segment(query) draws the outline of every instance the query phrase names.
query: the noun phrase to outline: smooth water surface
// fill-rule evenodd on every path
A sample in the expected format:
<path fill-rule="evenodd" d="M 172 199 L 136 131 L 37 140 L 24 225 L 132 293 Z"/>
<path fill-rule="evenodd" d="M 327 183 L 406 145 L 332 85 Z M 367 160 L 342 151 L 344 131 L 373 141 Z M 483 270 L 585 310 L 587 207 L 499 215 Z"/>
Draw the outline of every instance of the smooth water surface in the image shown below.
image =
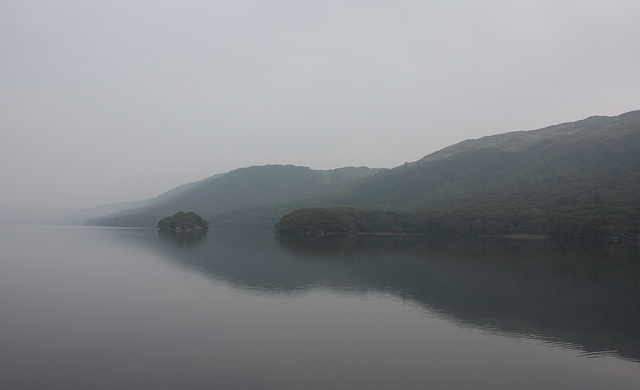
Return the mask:
<path fill-rule="evenodd" d="M 21 226 L 0 228 L 0 387 L 10 389 L 226 389 L 416 389 L 421 388 L 640 389 L 640 256 L 635 248 L 564 245 L 551 242 L 483 239 L 404 237 L 278 237 L 269 232 L 215 231 L 200 235 L 163 234 L 153 230 Z"/>

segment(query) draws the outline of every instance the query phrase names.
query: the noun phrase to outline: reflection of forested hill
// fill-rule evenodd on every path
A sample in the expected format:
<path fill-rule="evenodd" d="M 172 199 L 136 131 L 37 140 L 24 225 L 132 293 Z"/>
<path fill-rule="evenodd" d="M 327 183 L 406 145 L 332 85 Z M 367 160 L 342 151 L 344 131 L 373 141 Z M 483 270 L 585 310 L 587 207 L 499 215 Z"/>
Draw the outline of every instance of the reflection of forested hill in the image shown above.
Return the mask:
<path fill-rule="evenodd" d="M 580 346 L 586 351 L 599 353 L 610 351 L 640 362 L 640 257 L 638 250 L 621 247 L 581 247 L 563 246 L 547 241 L 515 241 L 504 239 L 393 237 L 281 237 L 255 232 L 216 231 L 200 238 L 184 240 L 182 236 L 170 235 L 148 236 L 145 243 L 164 254 L 171 262 L 217 279 L 224 280 L 238 288 L 279 294 L 302 293 L 313 288 L 327 288 L 342 292 L 374 292 L 391 293 L 464 324 L 483 327 L 497 331 L 537 337 Z"/>

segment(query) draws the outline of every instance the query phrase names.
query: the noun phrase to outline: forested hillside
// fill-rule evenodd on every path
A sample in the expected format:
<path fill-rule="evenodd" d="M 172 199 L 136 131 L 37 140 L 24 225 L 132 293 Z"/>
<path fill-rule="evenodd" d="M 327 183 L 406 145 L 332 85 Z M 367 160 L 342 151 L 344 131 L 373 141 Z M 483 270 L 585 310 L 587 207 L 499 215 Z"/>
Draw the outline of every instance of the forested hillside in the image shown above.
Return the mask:
<path fill-rule="evenodd" d="M 429 157 L 412 164 L 407 164 L 364 181 L 345 198 L 342 204 L 367 209 L 377 208 L 396 211 L 439 211 L 455 220 L 459 230 L 493 233 L 512 230 L 514 226 L 555 236 L 590 236 L 594 235 L 636 233 L 640 225 L 638 216 L 640 209 L 640 112 L 634 112 L 613 118 L 595 118 L 536 131 L 514 133 L 465 142 L 450 148 L 458 151 L 454 154 L 446 149 Z M 505 230 L 505 220 L 512 220 Z"/>
<path fill-rule="evenodd" d="M 290 165 L 270 165 L 243 168 L 200 182 L 188 190 L 170 198 L 143 208 L 130 210 L 112 215 L 87 221 L 88 225 L 115 226 L 155 226 L 159 219 L 185 209 L 192 210 L 210 220 L 215 220 L 214 216 L 223 213 L 260 206 L 271 206 L 304 198 L 311 199 L 332 194 L 339 190 L 345 185 L 355 180 L 375 174 L 379 170 L 362 167 L 350 167 L 331 170 L 313 170 L 309 168 Z M 271 227 L 282 214 L 279 208 L 277 214 L 270 218 L 268 223 Z M 303 206 L 309 203 L 294 203 Z M 265 217 L 257 216 L 258 220 Z M 285 212 L 291 211 L 285 208 Z"/>
<path fill-rule="evenodd" d="M 271 227 L 284 215 L 299 208 L 330 207 L 349 207 L 357 209 L 393 212 L 408 218 L 407 213 L 421 216 L 418 224 L 424 232 L 439 231 L 465 234 L 540 233 L 561 237 L 593 237 L 635 235 L 640 228 L 640 110 L 615 117 L 594 117 L 537 130 L 508 133 L 462 142 L 432 154 L 418 161 L 387 170 L 373 170 L 366 168 L 349 168 L 331 171 L 315 171 L 305 167 L 283 166 L 252 167 L 233 171 L 207 184 L 190 189 L 179 196 L 154 208 L 129 215 L 102 219 L 99 224 L 126 226 L 152 226 L 160 215 L 168 215 L 180 209 L 192 209 L 209 219 L 213 227 Z"/>

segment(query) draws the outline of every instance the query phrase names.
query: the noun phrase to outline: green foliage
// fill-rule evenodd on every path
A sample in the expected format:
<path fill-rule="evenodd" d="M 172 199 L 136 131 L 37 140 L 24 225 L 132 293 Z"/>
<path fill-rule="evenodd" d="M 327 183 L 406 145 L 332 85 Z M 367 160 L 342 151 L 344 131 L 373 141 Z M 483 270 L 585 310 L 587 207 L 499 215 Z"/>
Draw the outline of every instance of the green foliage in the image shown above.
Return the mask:
<path fill-rule="evenodd" d="M 333 233 L 339 233 L 356 232 L 357 228 L 351 217 L 348 209 L 336 208 L 332 209 L 318 208 L 309 208 L 297 210 L 284 216 L 276 226 L 277 231 L 282 233 L 301 232 L 320 233 L 324 232 Z"/>
<path fill-rule="evenodd" d="M 378 233 L 382 232 L 389 233 L 422 233 L 426 215 L 416 213 L 401 213 L 376 210 L 360 210 L 352 208 L 336 207 L 333 208 L 310 208 L 296 210 L 282 217 L 275 227 L 278 232 L 283 233 Z"/>
<path fill-rule="evenodd" d="M 560 208 L 546 214 L 537 209 L 522 209 L 515 207 L 485 208 L 466 207 L 435 211 L 409 213 L 391 212 L 376 210 L 360 210 L 352 208 L 311 208 L 296 210 L 282 217 L 275 227 L 279 233 L 391 233 L 428 234 L 494 235 L 519 234 L 525 233 L 549 235 L 558 238 L 599 238 L 633 236 L 640 234 L 640 211 L 595 205 Z"/>
<path fill-rule="evenodd" d="M 207 221 L 197 214 L 193 212 L 184 212 L 180 211 L 172 216 L 164 218 L 157 222 L 157 226 L 160 230 L 175 231 L 203 231 L 208 230 L 209 226 Z"/>
<path fill-rule="evenodd" d="M 546 233 L 559 238 L 572 238 L 576 237 L 591 238 L 600 238 L 634 236 L 640 234 L 640 216 L 638 208 L 626 208 L 613 205 L 603 205 L 599 203 L 554 209 L 546 216 L 542 222 L 543 229 Z"/>
<path fill-rule="evenodd" d="M 598 238 L 639 234 L 640 225 L 640 110 L 616 117 L 596 117 L 534 131 L 507 133 L 459 143 L 428 156 L 419 161 L 387 170 L 373 170 L 366 168 L 346 168 L 330 171 L 315 171 L 305 167 L 269 166 L 239 169 L 217 178 L 203 182 L 158 205 L 101 220 L 96 223 L 111 226 L 152 226 L 160 217 L 188 208 L 208 217 L 216 227 L 268 228 L 277 223 L 280 217 L 294 210 L 321 207 L 326 210 L 307 211 L 296 216 L 297 225 L 281 219 L 279 227 L 286 230 L 349 231 L 369 232 L 374 231 L 470 234 L 540 233 L 565 238 Z"/>

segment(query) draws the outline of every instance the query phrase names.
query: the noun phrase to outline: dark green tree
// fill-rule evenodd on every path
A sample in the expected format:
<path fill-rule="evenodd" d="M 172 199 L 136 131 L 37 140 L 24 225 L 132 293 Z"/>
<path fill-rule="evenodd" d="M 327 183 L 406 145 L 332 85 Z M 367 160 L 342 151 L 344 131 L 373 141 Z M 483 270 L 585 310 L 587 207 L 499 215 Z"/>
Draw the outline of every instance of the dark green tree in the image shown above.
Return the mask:
<path fill-rule="evenodd" d="M 165 231 L 189 231 L 196 232 L 209 230 L 208 222 L 194 212 L 184 212 L 180 211 L 172 216 L 161 219 L 157 224 L 159 229 Z"/>

